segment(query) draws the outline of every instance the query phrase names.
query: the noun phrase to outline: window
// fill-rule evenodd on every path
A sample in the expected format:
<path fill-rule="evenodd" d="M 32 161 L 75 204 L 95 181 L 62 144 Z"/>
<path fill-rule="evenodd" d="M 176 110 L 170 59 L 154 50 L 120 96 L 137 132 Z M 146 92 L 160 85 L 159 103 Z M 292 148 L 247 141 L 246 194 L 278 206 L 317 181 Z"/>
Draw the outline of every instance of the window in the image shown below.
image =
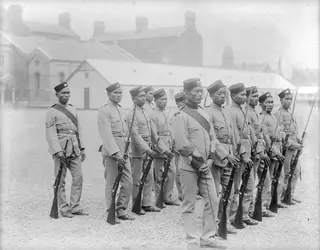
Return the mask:
<path fill-rule="evenodd" d="M 40 89 L 41 84 L 40 81 L 40 74 L 41 73 L 37 72 L 35 74 L 35 85 L 36 89 Z"/>
<path fill-rule="evenodd" d="M 40 65 L 40 61 L 38 59 L 35 61 L 35 65 L 38 66 Z"/>
<path fill-rule="evenodd" d="M 86 79 L 89 78 L 89 73 L 87 72 L 85 72 L 85 77 Z"/>
<path fill-rule="evenodd" d="M 65 73 L 64 72 L 60 72 L 59 74 L 60 82 L 62 83 L 65 79 Z"/>
<path fill-rule="evenodd" d="M 4 64 L 4 55 L 0 55 L 0 66 L 3 66 Z"/>

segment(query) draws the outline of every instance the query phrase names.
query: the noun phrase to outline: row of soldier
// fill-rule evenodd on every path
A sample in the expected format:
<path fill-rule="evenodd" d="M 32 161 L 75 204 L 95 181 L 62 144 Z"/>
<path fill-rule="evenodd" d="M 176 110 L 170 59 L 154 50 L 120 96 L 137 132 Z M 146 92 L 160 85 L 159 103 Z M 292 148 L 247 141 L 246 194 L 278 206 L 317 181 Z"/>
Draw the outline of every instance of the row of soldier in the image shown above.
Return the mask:
<path fill-rule="evenodd" d="M 278 208 L 287 208 L 282 202 L 284 189 L 286 185 L 291 161 L 297 151 L 303 147 L 298 135 L 297 125 L 289 111 L 293 96 L 288 88 L 279 94 L 281 108 L 272 114 L 274 104 L 272 95 L 268 92 L 260 96 L 256 87 L 245 88 L 244 84 L 238 83 L 229 87 L 232 103 L 230 107 L 223 108 L 228 94 L 226 86 L 219 80 L 208 87 L 207 91 L 212 100 L 212 104 L 204 109 L 199 106 L 203 97 L 203 89 L 200 79 L 195 78 L 183 81 L 184 91 L 175 95 L 178 111 L 171 113 L 166 109 L 167 95 L 163 89 L 154 91 L 152 87 L 135 87 L 130 92 L 134 106 L 127 114 L 121 107 L 122 89 L 119 83 L 112 84 L 106 88 L 109 101 L 98 111 L 98 126 L 102 144 L 100 149 L 105 169 L 105 187 L 106 209 L 108 214 L 112 197 L 112 190 L 118 171 L 119 162 L 124 166 L 116 208 L 118 220 L 132 220 L 136 219 L 127 211 L 131 196 L 134 203 L 138 190 L 145 156 L 149 156 L 153 159 L 153 170 L 149 172 L 143 190 L 141 216 L 147 212 L 157 212 L 161 210 L 153 205 L 152 192 L 154 187 L 155 197 L 159 196 L 164 159 L 172 158 L 164 190 L 164 204 L 176 206 L 181 202 L 182 216 L 188 247 L 193 248 L 198 246 L 196 228 L 194 224 L 194 210 L 198 192 L 204 201 L 203 227 L 199 246 L 210 248 L 226 248 L 225 243 L 218 236 L 217 230 L 223 204 L 223 196 L 228 184 L 232 170 L 236 166 L 237 170 L 234 177 L 227 216 L 227 234 L 237 234 L 233 226 L 239 202 L 239 189 L 246 166 L 253 167 L 244 191 L 242 207 L 242 228 L 259 224 L 252 217 L 254 206 L 254 188 L 266 161 L 270 163 L 269 170 L 265 179 L 263 188 L 262 217 L 274 217 L 273 213 L 269 211 L 270 198 L 270 185 L 272 177 L 280 162 L 284 165 L 278 190 Z M 76 108 L 68 103 L 70 91 L 66 82 L 55 87 L 58 103 L 49 108 L 46 119 L 46 135 L 50 152 L 53 156 L 56 176 L 61 161 L 70 160 L 67 167 L 72 175 L 71 197 L 68 204 L 65 193 L 65 182 L 66 168 L 64 168 L 58 196 L 59 208 L 62 216 L 71 218 L 75 215 L 89 215 L 80 205 L 82 189 L 82 178 L 81 163 L 86 157 L 81 127 L 77 120 Z M 131 128 L 131 150 L 129 159 L 125 159 L 123 151 Z M 295 185 L 298 179 L 300 168 L 298 164 L 292 183 L 292 201 L 301 202 L 294 197 Z M 179 201 L 173 199 L 173 190 L 176 181 Z M 283 145 L 285 134 L 290 134 L 287 144 Z M 258 114 L 255 107 L 260 104 L 262 112 Z M 286 155 L 282 155 L 282 149 L 285 145 L 287 149 Z M 63 152 L 66 140 L 71 141 Z M 241 143 L 240 152 L 235 152 Z"/>

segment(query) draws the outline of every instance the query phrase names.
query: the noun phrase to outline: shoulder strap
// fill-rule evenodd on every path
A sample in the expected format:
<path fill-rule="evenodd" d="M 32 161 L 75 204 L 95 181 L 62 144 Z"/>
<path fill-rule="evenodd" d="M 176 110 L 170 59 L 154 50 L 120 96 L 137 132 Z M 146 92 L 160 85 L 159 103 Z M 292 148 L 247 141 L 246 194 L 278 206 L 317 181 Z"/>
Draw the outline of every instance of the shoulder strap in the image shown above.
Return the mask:
<path fill-rule="evenodd" d="M 206 118 L 204 118 L 201 114 L 190 108 L 186 106 L 185 106 L 180 110 L 182 111 L 196 120 L 207 132 L 210 137 L 210 125 Z"/>
<path fill-rule="evenodd" d="M 74 124 L 78 129 L 78 121 L 76 117 L 68 110 L 64 107 L 60 105 L 56 104 L 51 107 L 54 108 L 59 111 L 66 115 Z"/>

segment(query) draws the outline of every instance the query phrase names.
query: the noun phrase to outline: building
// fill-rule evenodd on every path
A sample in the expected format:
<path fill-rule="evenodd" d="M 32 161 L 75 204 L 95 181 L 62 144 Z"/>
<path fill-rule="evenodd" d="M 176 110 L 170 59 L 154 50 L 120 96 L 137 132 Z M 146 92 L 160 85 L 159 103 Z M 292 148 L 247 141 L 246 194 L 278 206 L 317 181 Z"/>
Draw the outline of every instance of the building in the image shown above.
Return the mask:
<path fill-rule="evenodd" d="M 196 17 L 194 12 L 188 11 L 185 14 L 185 22 L 184 26 L 176 27 L 166 27 L 154 29 L 150 29 L 148 26 L 148 19 L 144 17 L 136 17 L 136 29 L 131 31 L 110 33 L 105 32 L 105 24 L 102 22 L 94 22 L 94 33 L 92 39 L 100 42 L 105 45 L 116 43 L 141 61 L 150 63 L 183 65 L 194 66 L 202 66 L 203 58 L 203 44 L 202 37 L 196 28 Z"/>
<path fill-rule="evenodd" d="M 6 13 L 5 20 L 6 18 L 5 31 L 8 33 L 20 36 L 30 36 L 43 37 L 51 39 L 63 39 L 80 40 L 80 36 L 74 32 L 71 26 L 71 17 L 70 13 L 65 12 L 60 14 L 58 18 L 58 24 L 52 24 L 37 22 L 32 22 L 23 20 L 23 9 L 21 5 L 10 5 Z"/>
<path fill-rule="evenodd" d="M 153 86 L 156 88 L 164 88 L 168 95 L 168 107 L 175 107 L 174 95 L 183 90 L 183 81 L 188 78 L 199 77 L 204 86 L 208 86 L 214 81 L 218 79 L 222 80 L 227 86 L 239 82 L 243 82 L 247 86 L 258 86 L 260 93 L 269 91 L 275 96 L 282 90 L 286 88 L 295 89 L 295 87 L 279 75 L 271 73 L 246 72 L 216 68 L 193 67 L 169 65 L 132 62 L 118 62 L 105 60 L 87 59 L 67 78 L 71 91 L 71 95 L 70 102 L 80 109 L 98 109 L 106 102 L 107 98 L 105 89 L 110 83 L 118 82 L 123 85 L 123 97 L 121 105 L 125 108 L 131 107 L 132 103 L 129 91 L 133 87 L 138 85 L 145 86 Z M 207 97 L 206 105 L 210 103 Z M 279 102 L 278 98 L 275 98 L 275 102 Z"/>

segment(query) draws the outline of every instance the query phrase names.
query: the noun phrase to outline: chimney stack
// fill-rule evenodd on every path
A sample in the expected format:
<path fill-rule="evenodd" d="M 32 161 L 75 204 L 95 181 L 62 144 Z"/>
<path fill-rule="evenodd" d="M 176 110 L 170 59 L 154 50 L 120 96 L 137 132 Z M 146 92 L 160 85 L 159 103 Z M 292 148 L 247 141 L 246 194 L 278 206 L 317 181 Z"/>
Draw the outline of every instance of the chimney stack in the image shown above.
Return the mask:
<path fill-rule="evenodd" d="M 196 16 L 194 11 L 186 11 L 185 14 L 185 28 L 188 29 L 195 29 L 196 27 L 195 23 L 196 19 Z"/>
<path fill-rule="evenodd" d="M 105 23 L 102 21 L 95 21 L 94 24 L 93 31 L 94 29 L 93 34 L 93 36 L 99 36 L 104 34 L 105 32 Z"/>
<path fill-rule="evenodd" d="M 136 32 L 140 32 L 144 31 L 148 29 L 148 19 L 146 17 L 138 16 L 136 18 Z"/>
<path fill-rule="evenodd" d="M 70 13 L 66 12 L 59 14 L 59 25 L 65 28 L 70 30 L 71 28 L 71 17 Z"/>

